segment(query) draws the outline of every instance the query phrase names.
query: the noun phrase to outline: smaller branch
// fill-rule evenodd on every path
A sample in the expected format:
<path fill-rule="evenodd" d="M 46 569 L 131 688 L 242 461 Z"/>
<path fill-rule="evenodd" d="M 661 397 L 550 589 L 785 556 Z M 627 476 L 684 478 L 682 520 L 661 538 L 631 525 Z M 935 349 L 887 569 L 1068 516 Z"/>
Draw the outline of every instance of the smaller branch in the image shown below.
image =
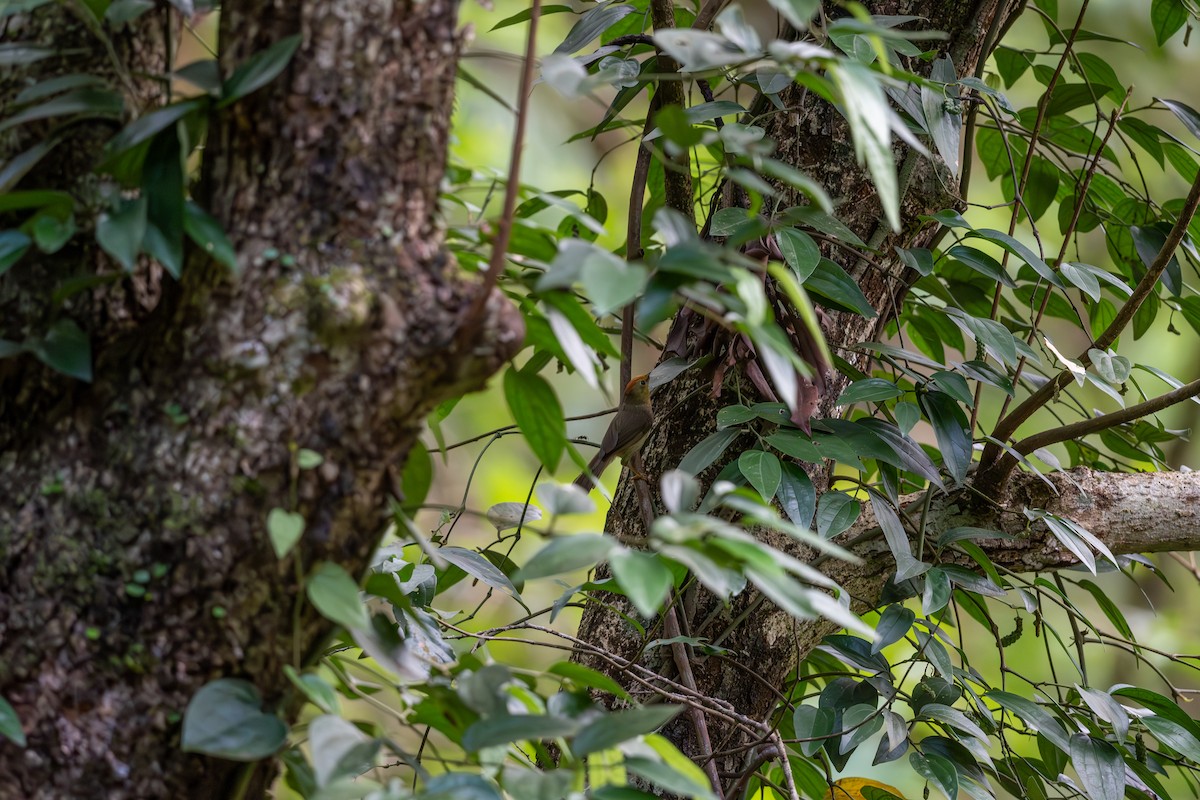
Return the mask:
<path fill-rule="evenodd" d="M 1020 441 L 1012 448 L 1023 455 L 1028 454 L 1039 448 L 1069 440 L 1076 439 L 1145 417 L 1184 401 L 1200 395 L 1200 379 L 1170 392 L 1113 413 L 1103 415 L 1039 433 Z"/>
<path fill-rule="evenodd" d="M 698 690 L 691 667 L 690 660 L 686 645 L 680 641 L 674 641 L 670 646 L 673 659 L 679 673 L 681 683 L 693 692 Z M 706 756 L 714 751 L 705 718 L 705 711 L 701 708 L 692 705 L 688 710 L 697 736 L 697 740 L 701 753 Z M 668 639 L 677 639 L 682 635 L 674 605 L 670 605 L 664 615 L 664 633 Z M 703 762 L 703 767 L 718 798 L 724 800 L 722 785 L 715 761 L 710 757 L 706 757 Z"/>
<path fill-rule="evenodd" d="M 472 340 L 481 325 L 484 308 L 504 268 L 504 262 L 510 237 L 519 183 L 520 168 L 526 125 L 528 119 L 536 48 L 537 27 L 540 15 L 541 0 L 533 0 L 531 15 L 518 100 L 518 112 L 513 139 L 509 173 L 502 212 L 487 271 L 478 292 L 464 317 L 456 339 L 459 344 Z"/>
<path fill-rule="evenodd" d="M 1111 324 L 1094 342 L 1093 348 L 1106 351 L 1115 341 L 1156 286 L 1159 279 L 1177 250 L 1200 203 L 1200 175 L 1198 175 L 1172 229 L 1155 259 Z M 1005 442 L 1036 411 L 1042 407 L 1074 378 L 1071 370 L 1064 369 L 997 423 L 993 435 L 998 441 Z M 994 489 L 1002 487 L 1016 465 L 1016 460 L 1011 455 L 1003 454 L 998 446 L 988 445 L 983 454 L 979 485 Z M 1088 350 L 1084 350 L 1076 360 L 1084 369 L 1092 364 Z"/>

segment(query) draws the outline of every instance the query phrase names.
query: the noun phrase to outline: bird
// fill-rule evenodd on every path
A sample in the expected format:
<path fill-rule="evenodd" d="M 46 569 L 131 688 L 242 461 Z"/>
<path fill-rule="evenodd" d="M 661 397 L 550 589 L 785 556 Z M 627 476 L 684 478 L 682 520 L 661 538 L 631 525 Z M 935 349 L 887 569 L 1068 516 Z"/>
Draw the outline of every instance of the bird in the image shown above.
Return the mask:
<path fill-rule="evenodd" d="M 604 436 L 598 451 L 590 462 L 586 471 L 580 474 L 573 483 L 589 493 L 594 485 L 594 479 L 598 479 L 613 459 L 619 458 L 623 461 L 638 451 L 651 430 L 653 418 L 650 396 L 648 375 L 640 375 L 631 379 L 625 387 L 619 407 Z"/>

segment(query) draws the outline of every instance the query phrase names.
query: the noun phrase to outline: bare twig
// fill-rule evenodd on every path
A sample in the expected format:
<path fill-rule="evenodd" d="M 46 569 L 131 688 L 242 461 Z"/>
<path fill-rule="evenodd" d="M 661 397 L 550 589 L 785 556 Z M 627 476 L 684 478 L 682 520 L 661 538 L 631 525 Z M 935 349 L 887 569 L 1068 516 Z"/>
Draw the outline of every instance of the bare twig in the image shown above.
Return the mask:
<path fill-rule="evenodd" d="M 1175 223 L 1158 254 L 1128 300 L 1118 311 L 1113 321 L 1091 346 L 1077 357 L 1076 361 L 1085 368 L 1092 364 L 1089 349 L 1107 350 L 1115 341 L 1153 290 L 1177 250 L 1200 203 L 1200 176 L 1197 177 Z M 1074 378 L 1074 372 L 1064 369 L 997 423 L 993 436 L 997 441 L 1005 442 L 1037 410 L 1043 406 Z M 1001 487 L 1016 466 L 1016 459 L 996 445 L 988 445 L 984 452 L 977 485 L 994 489 Z"/>
<path fill-rule="evenodd" d="M 520 180 L 520 169 L 526 125 L 529 115 L 533 68 L 535 59 L 537 30 L 542 0 L 533 0 L 518 101 L 518 111 L 513 138 L 509 172 L 502 212 L 493 246 L 488 268 L 478 292 L 463 319 L 456 338 L 458 343 L 470 342 L 482 323 L 484 308 L 503 270 L 506 253 L 511 234 L 512 222 Z"/>
<path fill-rule="evenodd" d="M 1065 441 L 1076 439 L 1142 418 L 1189 399 L 1200 394 L 1200 378 L 1175 390 L 1138 404 L 1133 405 L 1119 411 L 1084 420 L 1030 436 L 1016 443 L 1012 448 L 1023 456 L 1039 448 Z"/>

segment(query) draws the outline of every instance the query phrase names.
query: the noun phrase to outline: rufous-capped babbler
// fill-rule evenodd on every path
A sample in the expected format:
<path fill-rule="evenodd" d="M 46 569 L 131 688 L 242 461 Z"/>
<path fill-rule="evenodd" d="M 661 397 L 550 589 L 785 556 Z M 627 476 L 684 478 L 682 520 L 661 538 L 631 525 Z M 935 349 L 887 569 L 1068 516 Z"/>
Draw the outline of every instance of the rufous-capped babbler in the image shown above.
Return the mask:
<path fill-rule="evenodd" d="M 590 491 L 594 484 L 593 478 L 598 479 L 613 460 L 619 458 L 623 461 L 638 451 L 651 430 L 653 419 L 650 397 L 648 374 L 633 377 L 625 387 L 619 407 L 604 436 L 598 451 L 588 465 L 588 469 L 573 482 L 586 491 Z"/>

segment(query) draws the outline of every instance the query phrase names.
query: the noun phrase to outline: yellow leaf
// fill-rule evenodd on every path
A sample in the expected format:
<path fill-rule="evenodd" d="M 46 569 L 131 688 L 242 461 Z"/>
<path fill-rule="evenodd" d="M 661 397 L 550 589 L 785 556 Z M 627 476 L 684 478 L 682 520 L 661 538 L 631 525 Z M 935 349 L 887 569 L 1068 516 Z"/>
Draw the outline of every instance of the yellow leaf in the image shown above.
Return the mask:
<path fill-rule="evenodd" d="M 878 781 L 864 778 L 843 778 L 834 782 L 825 796 L 824 800 L 885 800 L 888 793 L 899 800 L 905 800 L 899 789 Z M 867 789 L 882 790 L 870 792 L 869 796 L 863 792 Z"/>

